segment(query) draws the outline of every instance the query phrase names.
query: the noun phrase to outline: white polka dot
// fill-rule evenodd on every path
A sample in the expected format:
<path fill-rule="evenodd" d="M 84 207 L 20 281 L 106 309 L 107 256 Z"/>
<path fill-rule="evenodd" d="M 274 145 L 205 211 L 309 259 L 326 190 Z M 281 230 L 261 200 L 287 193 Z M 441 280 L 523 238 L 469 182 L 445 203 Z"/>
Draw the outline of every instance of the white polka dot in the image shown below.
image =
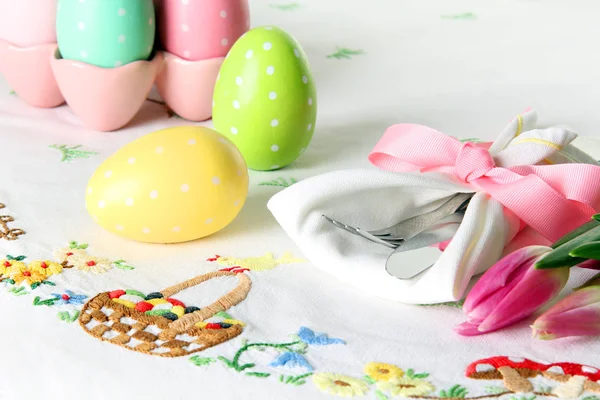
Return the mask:
<path fill-rule="evenodd" d="M 270 124 L 271 124 L 272 127 L 277 127 L 279 125 L 279 121 L 277 119 L 273 119 Z"/>
<path fill-rule="evenodd" d="M 152 25 L 154 24 L 154 20 L 153 18 L 149 18 L 148 23 L 150 24 L 148 25 Z"/>
<path fill-rule="evenodd" d="M 116 61 L 114 65 L 115 67 L 119 67 L 123 65 L 122 61 Z"/>
<path fill-rule="evenodd" d="M 263 48 L 266 52 L 267 51 L 271 50 L 272 47 L 272 43 L 268 42 L 266 42 L 263 44 Z"/>
<path fill-rule="evenodd" d="M 220 17 L 222 18 L 226 18 L 227 16 L 227 12 L 225 10 L 221 10 L 220 13 Z"/>
<path fill-rule="evenodd" d="M 186 24 L 182 24 L 181 28 L 183 32 L 184 31 L 185 32 L 189 32 L 189 28 L 190 29 L 188 25 Z"/>
<path fill-rule="evenodd" d="M 105 201 L 101 200 L 98 203 L 98 207 L 100 208 L 104 208 L 106 205 Z"/>
<path fill-rule="evenodd" d="M 191 145 L 195 145 L 197 143 L 195 139 L 191 138 L 193 139 L 188 140 L 188 144 Z"/>
<path fill-rule="evenodd" d="M 189 5 L 189 0 L 181 0 L 181 3 L 184 5 Z"/>
<path fill-rule="evenodd" d="M 80 30 L 84 30 L 85 28 L 85 23 L 83 22 L 79 22 L 78 25 L 78 29 Z"/>
<path fill-rule="evenodd" d="M 308 82 L 308 78 L 305 76 L 303 76 L 302 79 L 305 84 L 309 83 Z"/>
<path fill-rule="evenodd" d="M 313 104 L 313 99 L 311 98 L 309 98 L 308 101 L 309 106 L 312 106 Z"/>
<path fill-rule="evenodd" d="M 130 207 L 134 205 L 134 199 L 130 197 L 125 200 L 125 204 Z"/>
<path fill-rule="evenodd" d="M 151 199 L 156 199 L 158 196 L 158 191 L 156 190 L 152 190 L 149 195 Z"/>
<path fill-rule="evenodd" d="M 93 190 L 92 187 L 88 187 L 87 192 L 88 194 L 92 194 Z"/>
<path fill-rule="evenodd" d="M 188 192 L 190 188 L 188 184 L 183 184 L 182 186 L 181 184 L 180 190 L 183 192 Z"/>
<path fill-rule="evenodd" d="M 241 201 L 239 200 L 235 200 L 234 202 L 234 206 L 237 206 L 235 207 L 239 206 Z"/>
<path fill-rule="evenodd" d="M 108 170 L 110 171 L 106 171 L 104 174 L 105 178 L 110 178 L 112 175 L 112 171 Z"/>
<path fill-rule="evenodd" d="M 274 165 L 269 168 L 271 169 L 278 169 L 281 167 L 278 165 Z"/>
<path fill-rule="evenodd" d="M 237 86 L 241 86 L 243 83 L 243 79 L 239 76 L 237 77 L 236 78 L 236 84 Z"/>
<path fill-rule="evenodd" d="M 85 51 L 81 51 L 80 54 L 82 58 L 86 58 L 88 57 L 88 53 Z"/>
<path fill-rule="evenodd" d="M 190 58 L 191 56 L 191 55 L 190 51 L 186 50 L 183 53 L 184 57 L 186 58 Z"/>
<path fill-rule="evenodd" d="M 240 107 L 240 102 L 238 100 L 234 100 L 232 104 L 235 109 L 239 109 Z"/>
<path fill-rule="evenodd" d="M 274 73 L 274 68 L 273 66 L 269 66 L 268 68 L 267 66 L 266 73 L 269 75 L 273 75 Z"/>
<path fill-rule="evenodd" d="M 156 148 L 155 151 L 158 154 L 163 154 L 164 150 L 165 149 L 161 146 L 160 146 Z"/>
<path fill-rule="evenodd" d="M 235 127 L 231 127 L 230 130 L 231 133 L 235 135 L 239 134 L 238 133 L 238 129 Z"/>
<path fill-rule="evenodd" d="M 253 49 L 252 51 L 251 49 L 247 51 L 245 57 L 247 58 L 245 59 L 249 59 L 252 58 L 253 54 Z"/>
<path fill-rule="evenodd" d="M 295 48 L 294 51 L 295 56 L 298 58 L 300 57 L 300 55 L 299 50 Z"/>
<path fill-rule="evenodd" d="M 308 125 L 307 129 L 309 132 L 312 128 L 312 123 Z"/>
<path fill-rule="evenodd" d="M 134 157 L 132 157 L 128 159 L 128 163 L 130 164 L 134 164 L 136 160 Z"/>
<path fill-rule="evenodd" d="M 213 218 L 209 218 L 204 222 L 207 224 L 211 224 L 214 220 Z"/>
<path fill-rule="evenodd" d="M 116 224 L 115 229 L 119 231 L 123 231 L 124 229 L 124 227 L 120 225 L 117 225 Z"/>
<path fill-rule="evenodd" d="M 172 231 L 177 233 L 178 232 L 182 231 L 180 230 L 182 229 L 178 226 L 176 226 L 172 228 Z"/>
<path fill-rule="evenodd" d="M 221 182 L 219 177 L 215 176 L 212 179 L 212 183 L 215 185 L 219 185 L 220 183 Z"/>
<path fill-rule="evenodd" d="M 274 100 L 277 98 L 277 93 L 275 92 L 270 92 L 269 95 L 269 99 Z"/>
<path fill-rule="evenodd" d="M 118 11 L 118 15 L 120 16 L 124 16 L 128 13 L 127 12 L 124 8 L 120 8 Z"/>
<path fill-rule="evenodd" d="M 275 152 L 279 151 L 279 146 L 275 144 L 271 146 L 271 151 Z"/>
<path fill-rule="evenodd" d="M 142 229 L 142 231 L 144 234 L 148 234 L 152 231 L 148 228 L 146 227 Z"/>
<path fill-rule="evenodd" d="M 126 41 L 126 36 L 122 34 L 122 36 L 121 34 L 118 38 L 119 43 L 122 43 Z"/>
<path fill-rule="evenodd" d="M 221 45 L 223 46 L 227 46 L 229 42 L 230 41 L 226 38 L 223 38 L 221 41 Z"/>

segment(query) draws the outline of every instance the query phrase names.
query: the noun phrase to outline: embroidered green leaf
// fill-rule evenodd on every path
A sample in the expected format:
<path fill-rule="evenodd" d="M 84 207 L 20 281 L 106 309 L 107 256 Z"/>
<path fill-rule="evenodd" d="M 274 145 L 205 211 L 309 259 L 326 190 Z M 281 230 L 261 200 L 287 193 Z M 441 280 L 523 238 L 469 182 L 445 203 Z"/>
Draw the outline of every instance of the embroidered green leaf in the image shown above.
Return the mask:
<path fill-rule="evenodd" d="M 586 397 L 585 397 L 581 400 L 600 400 L 600 397 L 596 396 L 588 396 Z"/>
<path fill-rule="evenodd" d="M 57 313 L 58 318 L 65 322 L 70 323 L 74 323 L 72 322 L 76 321 L 79 316 L 80 312 L 76 309 L 71 315 L 68 311 L 64 311 Z"/>
<path fill-rule="evenodd" d="M 256 366 L 254 363 L 248 363 L 237 367 L 236 370 L 239 372 L 241 372 L 247 369 L 252 368 Z"/>
<path fill-rule="evenodd" d="M 536 391 L 542 394 L 551 394 L 553 390 L 553 387 L 549 386 L 540 386 Z"/>
<path fill-rule="evenodd" d="M 10 278 L 5 280 L 3 281 L 9 284 L 14 285 L 16 282 L 12 279 L 11 280 Z"/>
<path fill-rule="evenodd" d="M 36 306 L 53 306 L 58 299 L 54 298 L 47 299 L 42 301 L 40 297 L 41 296 L 36 296 L 33 301 L 33 305 Z"/>
<path fill-rule="evenodd" d="M 127 271 L 130 271 L 135 269 L 134 267 L 127 264 L 125 260 L 116 260 L 118 261 L 114 261 L 113 264 L 116 268 Z"/>
<path fill-rule="evenodd" d="M 84 243 L 80 244 L 76 241 L 73 241 L 69 242 L 69 247 L 72 249 L 77 249 L 84 250 L 88 248 L 89 246 L 88 244 Z"/>
<path fill-rule="evenodd" d="M 207 357 L 201 357 L 197 355 L 193 356 L 189 359 L 194 365 L 199 366 L 207 366 L 217 361 L 213 358 Z"/>
<path fill-rule="evenodd" d="M 375 393 L 377 400 L 388 400 L 388 396 L 383 393 L 382 391 L 378 390 L 376 390 Z"/>
<path fill-rule="evenodd" d="M 85 159 L 90 158 L 91 156 L 99 154 L 98 152 L 80 150 L 81 145 L 70 147 L 66 145 L 59 145 L 55 144 L 48 147 L 58 150 L 61 154 L 62 158 L 61 157 L 61 162 L 69 162 L 73 161 L 78 158 Z"/>
<path fill-rule="evenodd" d="M 282 187 L 286 188 L 298 182 L 296 179 L 292 177 L 289 182 L 285 179 L 281 177 L 277 178 L 279 179 L 259 183 L 259 186 L 271 186 Z"/>
<path fill-rule="evenodd" d="M 251 376 L 262 378 L 266 378 L 270 376 L 271 375 L 270 373 L 252 372 L 248 372 L 244 375 Z"/>
<path fill-rule="evenodd" d="M 218 356 L 217 359 L 223 362 L 226 366 L 230 368 L 234 368 L 233 363 L 232 361 L 222 356 Z"/>
<path fill-rule="evenodd" d="M 485 389 L 486 393 L 491 394 L 498 394 L 506 392 L 506 389 L 502 387 L 496 386 L 486 386 Z"/>
<path fill-rule="evenodd" d="M 366 53 L 362 50 L 358 49 L 359 50 L 354 50 L 346 48 L 338 48 L 336 52 L 331 54 L 326 57 L 328 58 L 332 58 L 340 60 L 341 59 L 351 59 L 353 56 L 365 54 Z"/>
<path fill-rule="evenodd" d="M 30 285 L 30 286 L 32 290 L 34 290 L 41 285 L 41 282 L 35 282 Z"/>
<path fill-rule="evenodd" d="M 172 311 L 164 309 L 160 309 L 158 310 L 154 310 L 146 311 L 145 313 L 146 315 L 157 316 L 161 316 L 167 313 L 169 313 Z"/>
<path fill-rule="evenodd" d="M 233 320 L 234 318 L 230 315 L 227 313 L 223 311 L 222 311 L 215 313 L 215 317 L 219 317 L 225 319 Z M 244 346 L 246 343 L 242 345 Z"/>
<path fill-rule="evenodd" d="M 443 15 L 441 17 L 442 19 L 461 20 L 474 20 L 477 18 L 475 14 L 470 12 L 466 12 L 468 13 L 455 14 Z"/>
<path fill-rule="evenodd" d="M 538 397 L 534 395 L 533 395 L 529 397 L 524 396 L 518 397 L 512 396 L 514 397 L 510 397 L 510 400 L 534 400 Z"/>
<path fill-rule="evenodd" d="M 47 281 L 47 280 L 40 283 L 51 286 L 55 286 L 57 285 L 53 282 L 51 281 Z"/>
<path fill-rule="evenodd" d="M 284 11 L 291 11 L 295 10 L 300 7 L 300 4 L 295 2 L 291 3 L 285 4 L 270 4 L 269 6 L 272 8 L 278 9 Z"/>
<path fill-rule="evenodd" d="M 464 398 L 468 394 L 468 390 L 460 385 L 455 385 L 446 391 L 447 390 L 441 390 L 439 396 L 441 398 Z"/>
<path fill-rule="evenodd" d="M 8 289 L 8 292 L 16 296 L 21 296 L 29 294 L 23 286 L 18 286 L 20 287 L 10 287 L 12 288 Z"/>
<path fill-rule="evenodd" d="M 12 255 L 7 255 L 7 260 L 16 261 L 22 261 L 27 257 L 23 255 L 21 255 L 16 257 L 10 256 Z"/>
<path fill-rule="evenodd" d="M 429 373 L 415 373 L 413 369 L 408 369 L 406 372 L 407 377 L 411 378 L 412 379 L 423 379 L 429 377 Z"/>
<path fill-rule="evenodd" d="M 373 378 L 368 375 L 365 375 L 363 378 L 367 383 L 372 385 L 373 384 L 377 383 L 376 382 Z"/>

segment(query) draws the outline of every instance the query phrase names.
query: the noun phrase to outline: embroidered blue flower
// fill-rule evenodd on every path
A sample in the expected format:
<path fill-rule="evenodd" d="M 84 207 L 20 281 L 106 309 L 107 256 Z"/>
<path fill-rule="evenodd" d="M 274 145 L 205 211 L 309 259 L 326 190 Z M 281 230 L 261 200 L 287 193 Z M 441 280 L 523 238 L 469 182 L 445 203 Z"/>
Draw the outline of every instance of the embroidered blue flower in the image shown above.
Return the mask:
<path fill-rule="evenodd" d="M 310 371 L 314 371 L 312 367 L 304 357 L 304 356 L 298 353 L 292 352 L 284 352 L 277 357 L 269 366 L 276 367 L 283 366 L 291 368 L 296 367 L 300 367 L 305 368 Z"/>
<path fill-rule="evenodd" d="M 329 338 L 327 334 L 323 333 L 317 334 L 312 330 L 305 327 L 301 327 L 297 335 L 303 342 L 309 345 L 317 345 L 324 346 L 322 345 L 341 344 L 345 344 L 344 340 L 337 338 Z"/>
<path fill-rule="evenodd" d="M 70 290 L 66 290 L 64 294 L 60 294 L 54 293 L 51 294 L 55 300 L 56 300 L 54 304 L 59 305 L 73 304 L 82 305 L 84 304 L 84 300 L 88 297 L 86 295 L 76 294 Z"/>

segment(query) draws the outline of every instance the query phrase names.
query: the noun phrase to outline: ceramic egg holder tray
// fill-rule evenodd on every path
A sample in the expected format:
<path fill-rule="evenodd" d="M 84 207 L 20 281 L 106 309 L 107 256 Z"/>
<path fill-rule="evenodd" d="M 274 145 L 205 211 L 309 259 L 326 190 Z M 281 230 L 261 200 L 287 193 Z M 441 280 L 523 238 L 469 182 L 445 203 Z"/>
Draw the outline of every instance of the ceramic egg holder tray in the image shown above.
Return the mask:
<path fill-rule="evenodd" d="M 219 70 L 225 58 L 221 57 L 195 61 L 190 61 L 164 51 L 154 52 L 149 61 L 138 61 L 114 68 L 103 68 L 73 60 L 63 59 L 56 43 L 22 48 L 0 39 L 0 70 L 15 93 L 31 106 L 42 108 L 58 107 L 66 101 L 85 126 L 94 130 L 109 131 L 120 129 L 129 123 L 139 111 L 155 83 L 161 96 L 169 107 L 178 115 L 185 119 L 193 121 L 203 121 L 212 117 L 212 95 Z"/>

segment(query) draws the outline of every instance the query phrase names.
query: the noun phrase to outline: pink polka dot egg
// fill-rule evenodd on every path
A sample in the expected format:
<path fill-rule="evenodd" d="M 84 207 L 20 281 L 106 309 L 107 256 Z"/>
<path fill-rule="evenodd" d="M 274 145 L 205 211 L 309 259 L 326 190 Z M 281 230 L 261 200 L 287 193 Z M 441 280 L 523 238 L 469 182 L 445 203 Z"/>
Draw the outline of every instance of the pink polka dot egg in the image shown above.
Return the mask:
<path fill-rule="evenodd" d="M 246 199 L 248 191 L 248 171 L 242 155 L 232 142 L 212 129 L 194 126 L 181 126 L 158 131 L 142 137 L 124 146 L 100 165 L 88 183 L 86 195 L 86 208 L 94 220 L 106 230 L 126 238 L 149 243 L 174 243 L 195 240 L 212 234 L 228 226 L 239 213 Z"/>
<path fill-rule="evenodd" d="M 159 34 L 164 47 L 169 52 L 179 57 L 187 60 L 196 61 L 213 58 L 224 57 L 238 38 L 250 28 L 248 0 L 163 0 L 159 6 Z"/>

